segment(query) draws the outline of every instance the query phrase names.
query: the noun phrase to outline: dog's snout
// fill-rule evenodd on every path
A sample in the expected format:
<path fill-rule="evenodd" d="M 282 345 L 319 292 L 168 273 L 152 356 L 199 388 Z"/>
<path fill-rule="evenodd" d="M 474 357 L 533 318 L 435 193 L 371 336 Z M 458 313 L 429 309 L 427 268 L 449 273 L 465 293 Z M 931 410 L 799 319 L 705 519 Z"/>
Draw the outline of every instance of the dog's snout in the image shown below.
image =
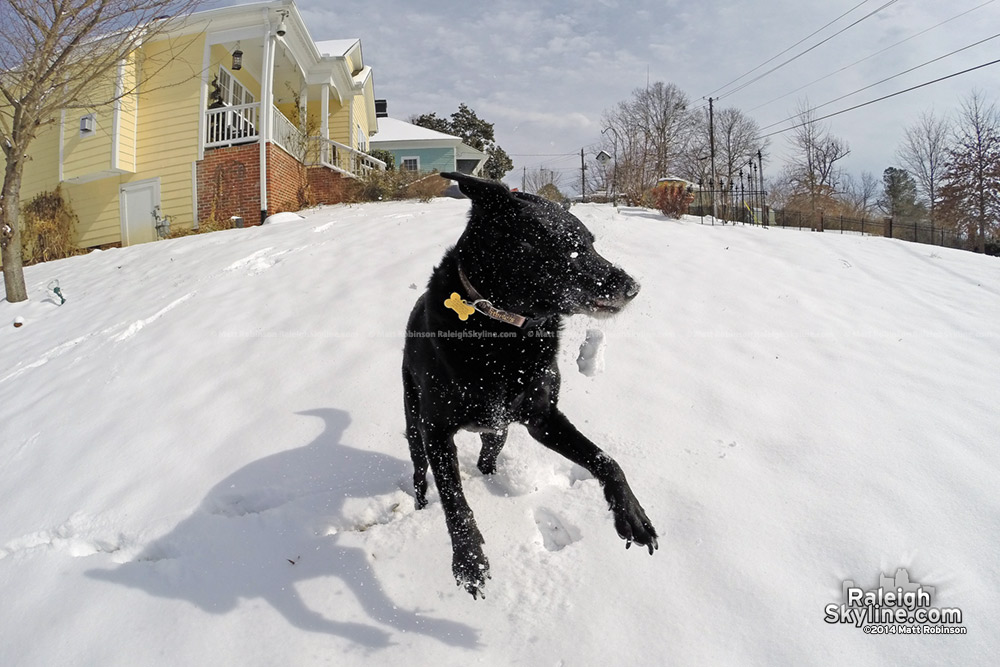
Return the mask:
<path fill-rule="evenodd" d="M 642 286 L 636 281 L 634 279 L 628 278 L 624 293 L 627 299 L 631 300 L 638 294 Z"/>
<path fill-rule="evenodd" d="M 626 301 L 632 300 L 640 291 L 640 284 L 627 273 L 616 266 L 614 269 L 614 289 L 618 297 Z"/>

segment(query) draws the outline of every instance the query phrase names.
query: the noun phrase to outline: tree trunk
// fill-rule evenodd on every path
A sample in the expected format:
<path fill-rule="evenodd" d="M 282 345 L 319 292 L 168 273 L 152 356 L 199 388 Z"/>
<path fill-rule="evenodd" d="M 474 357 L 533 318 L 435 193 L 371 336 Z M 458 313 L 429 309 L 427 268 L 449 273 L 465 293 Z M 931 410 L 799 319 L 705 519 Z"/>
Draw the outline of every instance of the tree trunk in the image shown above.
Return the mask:
<path fill-rule="evenodd" d="M 23 271 L 20 227 L 19 223 L 20 203 L 20 190 L 23 167 L 23 158 L 13 154 L 7 161 L 2 189 L 2 199 L 0 199 L 0 246 L 2 253 L 3 275 L 7 301 L 14 303 L 27 300 L 27 295 Z"/>

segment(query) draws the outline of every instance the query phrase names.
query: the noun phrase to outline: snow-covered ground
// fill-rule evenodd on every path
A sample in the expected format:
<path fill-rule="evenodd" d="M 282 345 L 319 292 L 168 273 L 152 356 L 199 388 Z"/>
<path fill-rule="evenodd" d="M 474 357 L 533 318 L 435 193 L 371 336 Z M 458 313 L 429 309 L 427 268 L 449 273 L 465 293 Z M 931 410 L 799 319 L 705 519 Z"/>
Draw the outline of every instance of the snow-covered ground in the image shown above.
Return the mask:
<path fill-rule="evenodd" d="M 578 426 L 619 460 L 661 537 L 657 554 L 623 549 L 595 480 L 513 429 L 493 480 L 476 471 L 477 435 L 459 437 L 466 492 L 484 534 L 492 571 L 485 601 L 475 601 L 451 578 L 449 541 L 435 491 L 427 511 L 413 511 L 399 372 L 405 319 L 434 265 L 461 231 L 468 202 L 443 200 L 329 207 L 303 213 L 304 220 L 107 251 L 27 268 L 30 301 L 0 306 L 0 665 L 362 665 L 599 665 L 985 664 L 1000 652 L 997 539 L 1000 524 L 1000 260 L 975 254 L 884 239 L 667 221 L 654 212 L 582 204 L 572 209 L 598 236 L 598 249 L 643 283 L 634 304 L 614 320 L 569 319 L 564 336 L 562 408 Z M 869 590 L 899 569 L 934 589 L 932 608 L 961 608 L 965 636 L 878 636 L 824 620 L 826 605 L 842 603 L 845 579 Z M 57 278 L 67 301 L 60 307 L 45 287 Z"/>

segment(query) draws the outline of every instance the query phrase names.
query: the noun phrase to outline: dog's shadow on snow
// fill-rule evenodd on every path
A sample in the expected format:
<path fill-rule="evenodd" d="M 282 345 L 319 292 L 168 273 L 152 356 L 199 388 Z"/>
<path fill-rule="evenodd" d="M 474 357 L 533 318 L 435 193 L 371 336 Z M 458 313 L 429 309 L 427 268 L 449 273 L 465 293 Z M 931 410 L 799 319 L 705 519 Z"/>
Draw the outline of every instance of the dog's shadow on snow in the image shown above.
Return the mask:
<path fill-rule="evenodd" d="M 262 599 L 298 629 L 341 636 L 370 648 L 383 648 L 393 643 L 391 630 L 428 635 L 452 646 L 477 647 L 479 633 L 468 625 L 399 608 L 383 591 L 362 548 L 346 545 L 341 532 L 345 499 L 374 497 L 399 491 L 398 481 L 409 474 L 408 464 L 397 458 L 349 447 L 341 439 L 351 419 L 346 412 L 331 408 L 300 413 L 324 418 L 326 429 L 311 444 L 256 460 L 224 479 L 210 490 L 196 511 L 163 537 L 148 545 L 136 558 L 111 570 L 91 570 L 86 574 L 93 578 L 129 586 L 156 596 L 187 600 L 208 612 L 219 614 L 233 610 L 244 600 Z M 348 589 L 373 623 L 337 619 L 339 602 Z M 312 598 L 304 600 L 295 584 L 322 577 L 329 580 L 309 588 Z M 390 521 L 393 509 L 381 508 L 383 519 Z"/>

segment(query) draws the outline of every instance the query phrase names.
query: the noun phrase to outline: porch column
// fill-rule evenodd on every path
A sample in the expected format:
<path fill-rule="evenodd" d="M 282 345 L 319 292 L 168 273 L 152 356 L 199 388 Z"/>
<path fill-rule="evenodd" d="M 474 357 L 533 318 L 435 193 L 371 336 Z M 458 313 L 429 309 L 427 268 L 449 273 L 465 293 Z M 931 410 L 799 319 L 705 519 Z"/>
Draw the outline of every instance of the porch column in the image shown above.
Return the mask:
<path fill-rule="evenodd" d="M 265 31 L 262 62 L 260 113 L 258 121 L 260 125 L 259 132 L 260 189 L 261 223 L 266 218 L 268 205 L 267 180 L 267 145 L 271 140 L 272 128 L 273 86 L 274 59 L 276 38 L 271 32 L 269 25 Z"/>
<path fill-rule="evenodd" d="M 321 161 L 331 163 L 332 161 L 329 152 L 329 107 L 330 87 L 330 83 L 323 83 L 321 87 L 320 135 L 322 139 L 320 157 Z"/>

